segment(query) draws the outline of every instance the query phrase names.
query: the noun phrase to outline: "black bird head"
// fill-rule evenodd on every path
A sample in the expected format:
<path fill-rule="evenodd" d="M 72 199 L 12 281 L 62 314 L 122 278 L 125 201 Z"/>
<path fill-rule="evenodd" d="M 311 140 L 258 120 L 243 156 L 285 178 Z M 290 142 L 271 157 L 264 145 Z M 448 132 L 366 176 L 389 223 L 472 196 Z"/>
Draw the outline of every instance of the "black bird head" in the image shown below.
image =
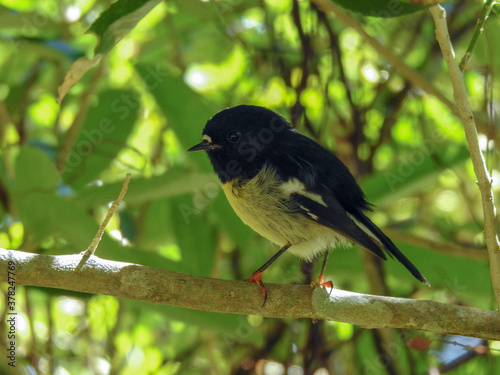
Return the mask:
<path fill-rule="evenodd" d="M 255 176 L 262 167 L 275 144 L 288 133 L 295 130 L 283 118 L 272 111 L 262 107 L 245 105 L 241 105 L 232 108 L 228 108 L 218 113 L 208 121 L 202 133 L 202 142 L 187 151 L 197 151 L 202 150 L 206 151 L 216 172 L 223 183 L 237 177 L 248 178 Z"/>

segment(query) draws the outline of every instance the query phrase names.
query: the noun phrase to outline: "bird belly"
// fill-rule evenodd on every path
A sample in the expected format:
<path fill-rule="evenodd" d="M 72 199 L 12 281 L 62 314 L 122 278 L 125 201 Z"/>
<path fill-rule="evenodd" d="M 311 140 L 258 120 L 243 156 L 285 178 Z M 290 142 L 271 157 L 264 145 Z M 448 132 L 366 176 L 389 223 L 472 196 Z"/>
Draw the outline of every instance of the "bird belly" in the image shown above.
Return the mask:
<path fill-rule="evenodd" d="M 279 183 L 263 183 L 263 176 L 258 175 L 251 180 L 241 183 L 236 180 L 229 181 L 222 185 L 227 198 L 233 209 L 243 222 L 262 236 L 282 247 L 288 243 L 292 245 L 288 251 L 301 258 L 311 260 L 317 255 L 340 243 L 348 243 L 349 241 L 332 230 L 313 221 L 291 207 L 289 197 L 285 196 L 279 188 Z"/>

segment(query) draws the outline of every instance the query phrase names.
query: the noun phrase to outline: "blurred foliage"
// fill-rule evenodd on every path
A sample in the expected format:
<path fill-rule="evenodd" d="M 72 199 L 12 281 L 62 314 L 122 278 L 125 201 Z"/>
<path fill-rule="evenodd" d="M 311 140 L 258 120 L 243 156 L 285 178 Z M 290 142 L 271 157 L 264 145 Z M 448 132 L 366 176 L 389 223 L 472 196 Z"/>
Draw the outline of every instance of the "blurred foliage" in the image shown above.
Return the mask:
<path fill-rule="evenodd" d="M 47 254 L 75 254 L 87 248 L 127 172 L 134 174 L 125 202 L 111 222 L 97 253 L 101 257 L 212 277 L 244 280 L 277 249 L 242 224 L 229 206 L 204 154 L 187 155 L 186 149 L 197 143 L 206 120 L 223 108 L 243 103 L 266 106 L 286 116 L 297 129 L 334 151 L 360 179 L 370 201 L 377 205 L 373 220 L 396 235 L 394 240 L 430 281 L 432 288 L 420 285 L 396 262 L 377 263 L 354 248 L 334 251 L 326 272 L 337 287 L 355 291 L 428 299 L 489 309 L 495 307 L 483 243 L 481 205 L 461 125 L 443 102 L 411 84 L 382 59 L 357 32 L 346 27 L 307 1 L 285 0 L 156 1 L 46 0 L 0 0 L 0 247 Z M 372 331 L 342 323 L 268 319 L 259 317 L 216 314 L 56 290 L 17 287 L 16 298 L 18 340 L 16 369 L 8 366 L 5 358 L 0 361 L 0 373 L 43 374 L 409 374 L 448 371 L 453 374 L 500 373 L 500 343 L 461 343 L 460 339 L 408 331 Z M 434 37 L 432 20 L 424 7 L 408 1 L 338 1 L 366 31 L 449 98 L 453 98 L 449 79 Z M 498 190 L 497 126 L 500 21 L 494 8 L 466 69 L 465 78 L 496 194 Z M 458 59 L 464 54 L 483 4 L 476 0 L 445 1 L 451 37 Z M 286 254 L 264 274 L 267 282 L 308 283 L 319 270 Z M 58 88 L 72 63 L 83 57 L 92 59 L 95 51 L 101 55 L 58 105 Z M 1 346 L 5 354 L 7 287 L 1 287 Z M 457 245 L 465 252 L 444 251 L 440 244 Z M 365 272 L 372 266 L 380 268 L 377 275 Z M 420 246 L 418 239 L 432 240 Z"/>

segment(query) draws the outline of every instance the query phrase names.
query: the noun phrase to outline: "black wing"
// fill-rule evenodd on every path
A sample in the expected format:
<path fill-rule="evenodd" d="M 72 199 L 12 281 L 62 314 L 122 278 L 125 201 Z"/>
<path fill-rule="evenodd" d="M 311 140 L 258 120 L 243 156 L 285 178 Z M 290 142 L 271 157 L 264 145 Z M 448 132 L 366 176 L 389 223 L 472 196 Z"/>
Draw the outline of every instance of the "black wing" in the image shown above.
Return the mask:
<path fill-rule="evenodd" d="M 303 195 L 294 194 L 293 198 L 302 208 L 305 216 L 341 234 L 364 247 L 371 252 L 382 259 L 387 259 L 383 251 L 394 257 L 400 262 L 419 280 L 428 284 L 427 280 L 380 229 L 363 213 L 371 208 L 366 201 L 363 192 L 348 169 L 335 155 L 312 140 L 297 133 L 289 131 L 285 136 L 281 137 L 279 147 L 276 147 L 271 155 L 271 163 L 277 166 L 283 180 L 287 181 L 291 178 L 295 178 L 304 183 L 307 190 L 322 197 L 326 205 L 325 206 Z"/>
<path fill-rule="evenodd" d="M 271 163 L 278 167 L 282 179 L 286 181 L 291 178 L 295 178 L 304 183 L 308 190 L 320 194 L 322 189 L 330 192 L 346 211 L 353 212 L 360 210 L 370 210 L 370 205 L 366 202 L 364 194 L 347 167 L 332 153 L 314 141 L 296 132 L 288 131 L 279 139 L 279 145 L 273 148 L 270 154 Z"/>
<path fill-rule="evenodd" d="M 375 255 L 385 260 L 387 259 L 385 255 L 380 248 L 370 236 L 361 229 L 348 215 L 339 203 L 330 199 L 328 207 L 325 206 L 305 196 L 297 193 L 298 194 L 292 194 L 290 198 L 300 207 L 302 214 L 311 220 L 331 229 L 340 234 L 357 243 L 367 249 Z"/>

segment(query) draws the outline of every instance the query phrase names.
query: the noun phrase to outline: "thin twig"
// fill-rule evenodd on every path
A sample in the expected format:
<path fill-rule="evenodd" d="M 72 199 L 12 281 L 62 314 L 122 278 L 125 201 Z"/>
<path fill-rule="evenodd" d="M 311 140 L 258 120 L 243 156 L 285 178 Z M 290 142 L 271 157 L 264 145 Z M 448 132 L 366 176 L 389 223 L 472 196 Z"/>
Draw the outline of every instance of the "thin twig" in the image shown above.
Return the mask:
<path fill-rule="evenodd" d="M 458 66 L 448 33 L 445 10 L 441 6 L 437 5 L 429 8 L 435 23 L 436 29 L 436 37 L 448 68 L 454 92 L 454 97 L 456 104 L 456 110 L 463 125 L 468 146 L 482 201 L 484 220 L 484 236 L 489 256 L 491 277 L 494 295 L 498 306 L 500 306 L 500 245 L 497 233 L 497 220 L 491 180 L 479 143 L 474 117 L 469 103 L 463 75 Z"/>
<path fill-rule="evenodd" d="M 0 249 L 0 281 L 7 281 L 9 264 L 15 263 L 17 286 L 28 285 L 107 295 L 147 302 L 207 311 L 281 318 L 309 318 L 345 322 L 367 328 L 401 328 L 427 331 L 443 334 L 453 334 L 495 340 L 500 340 L 500 316 L 497 312 L 433 301 L 379 296 L 355 293 L 334 289 L 330 292 L 318 287 L 314 289 L 309 285 L 283 285 L 267 283 L 269 297 L 265 306 L 261 307 L 262 301 L 260 293 L 253 283 L 209 278 L 127 263 L 117 262 L 91 257 L 84 268 L 75 276 L 74 269 L 80 259 L 79 254 L 56 256 L 35 254 L 18 251 Z"/>
<path fill-rule="evenodd" d="M 484 29 L 484 25 L 490 14 L 492 7 L 493 0 L 487 0 L 484 5 L 482 14 L 481 18 L 478 18 L 474 32 L 472 38 L 466 51 L 460 62 L 459 67 L 462 72 L 463 72 L 466 66 L 479 37 L 483 33 Z"/>
<path fill-rule="evenodd" d="M 114 213 L 117 209 L 122 201 L 127 191 L 129 182 L 131 178 L 131 173 L 127 173 L 126 177 L 119 195 L 117 199 L 111 205 L 105 218 L 101 224 L 98 230 L 96 235 L 87 249 L 84 253 L 81 260 L 74 271 L 80 271 L 86 262 L 95 252 L 101 240 L 105 230 L 110 220 Z"/>

